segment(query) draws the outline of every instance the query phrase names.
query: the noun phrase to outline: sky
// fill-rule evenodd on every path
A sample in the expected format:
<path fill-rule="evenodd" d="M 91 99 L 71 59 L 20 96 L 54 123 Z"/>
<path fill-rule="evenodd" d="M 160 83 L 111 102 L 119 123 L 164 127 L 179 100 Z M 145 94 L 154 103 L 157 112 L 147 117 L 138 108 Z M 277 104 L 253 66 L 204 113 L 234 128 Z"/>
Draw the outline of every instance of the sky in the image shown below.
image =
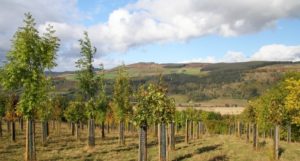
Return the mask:
<path fill-rule="evenodd" d="M 11 40 L 18 27 L 23 26 L 24 13 L 31 12 L 36 21 L 36 26 L 41 34 L 45 31 L 45 27 L 50 24 L 55 28 L 56 34 L 60 39 L 60 48 L 57 54 L 57 66 L 53 71 L 65 71 L 76 70 L 75 63 L 80 55 L 80 48 L 78 40 L 83 37 L 83 32 L 87 31 L 93 44 L 97 49 L 94 62 L 95 68 L 101 64 L 108 69 L 123 64 L 128 64 L 140 62 L 173 63 L 204 62 L 214 63 L 219 62 L 237 62 L 261 60 L 270 61 L 300 61 L 300 0 L 294 0 L 196 0 L 0 0 L 0 59 L 3 63 L 6 53 L 11 49 Z"/>

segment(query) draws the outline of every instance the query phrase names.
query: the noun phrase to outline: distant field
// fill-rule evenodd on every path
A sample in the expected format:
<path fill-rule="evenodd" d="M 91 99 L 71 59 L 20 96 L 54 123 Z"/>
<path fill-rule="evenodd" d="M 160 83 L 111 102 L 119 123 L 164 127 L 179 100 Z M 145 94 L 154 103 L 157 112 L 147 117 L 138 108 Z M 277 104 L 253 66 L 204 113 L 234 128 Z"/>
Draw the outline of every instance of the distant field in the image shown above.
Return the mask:
<path fill-rule="evenodd" d="M 127 68 L 128 76 L 131 77 L 140 77 L 140 78 L 148 76 L 157 76 L 161 74 L 165 75 L 170 74 L 183 74 L 199 76 L 203 76 L 207 74 L 209 72 L 203 71 L 202 72 L 200 67 L 177 67 L 167 68 L 160 66 L 155 66 L 145 67 L 141 66 L 143 67 L 135 67 Z M 118 72 L 118 70 L 116 69 L 111 69 L 113 70 L 109 70 L 105 71 L 105 75 L 104 75 L 106 79 L 113 79 L 117 76 Z M 59 76 L 61 77 L 65 77 L 68 80 L 74 80 L 75 78 L 75 74 L 63 74 Z"/>
<path fill-rule="evenodd" d="M 241 106 L 243 107 L 247 105 L 247 100 L 241 99 L 224 98 L 217 98 L 219 99 L 214 99 L 207 101 L 200 102 L 198 103 L 202 105 L 201 106 L 208 107 L 219 106 L 217 107 L 232 106 Z"/>
<path fill-rule="evenodd" d="M 89 161 L 134 161 L 138 160 L 138 137 L 137 133 L 130 133 L 126 132 L 126 146 L 118 146 L 117 131 L 114 131 L 107 135 L 106 139 L 100 139 L 100 131 L 98 127 L 96 130 L 96 144 L 95 148 L 91 150 L 86 148 L 87 138 L 87 131 L 86 127 L 81 133 L 81 137 L 79 141 L 70 135 L 70 130 L 66 124 L 63 124 L 61 134 L 54 133 L 51 131 L 48 140 L 48 144 L 44 147 L 41 146 L 40 137 L 41 139 L 40 127 L 37 123 L 36 136 L 37 159 L 41 161 L 80 161 L 84 160 Z M 170 153 L 170 161 L 227 161 L 231 160 L 236 161 L 267 161 L 271 160 L 272 153 L 271 152 L 272 143 L 271 139 L 265 139 L 260 138 L 259 150 L 256 151 L 252 149 L 252 144 L 245 141 L 245 136 L 238 138 L 232 135 L 210 135 L 208 134 L 202 135 L 200 139 L 191 140 L 191 142 L 187 145 L 184 141 L 183 131 L 182 131 L 176 135 L 176 150 Z M 16 161 L 23 160 L 25 143 L 24 133 L 17 130 L 17 142 L 11 142 L 4 126 L 4 137 L 0 138 L 0 161 Z M 281 140 L 280 145 L 282 152 L 280 159 L 282 161 L 299 161 L 300 155 L 300 143 L 294 143 L 288 144 Z M 158 148 L 156 139 L 153 136 L 153 131 L 149 130 L 148 145 L 148 161 L 158 161 Z M 50 125 L 50 131 L 52 129 Z"/>
<path fill-rule="evenodd" d="M 200 110 L 219 113 L 222 115 L 228 114 L 235 115 L 241 114 L 245 108 L 246 107 L 194 107 L 195 109 Z M 186 107 L 177 107 L 178 110 L 182 110 L 186 109 Z"/>
<path fill-rule="evenodd" d="M 238 99 L 222 98 L 217 98 L 219 99 L 214 99 L 212 100 L 195 103 L 190 103 L 191 107 L 193 104 L 193 108 L 206 111 L 215 112 L 219 113 L 223 115 L 227 114 L 231 114 L 236 115 L 242 113 L 245 108 L 247 104 L 247 101 L 242 99 Z M 176 102 L 182 101 L 184 98 L 185 97 L 180 95 L 176 95 L 172 97 L 176 100 Z M 182 105 L 184 105 L 186 106 L 179 106 L 182 104 L 178 104 L 177 109 L 179 110 L 183 110 L 190 106 L 189 105 L 188 103 Z"/>

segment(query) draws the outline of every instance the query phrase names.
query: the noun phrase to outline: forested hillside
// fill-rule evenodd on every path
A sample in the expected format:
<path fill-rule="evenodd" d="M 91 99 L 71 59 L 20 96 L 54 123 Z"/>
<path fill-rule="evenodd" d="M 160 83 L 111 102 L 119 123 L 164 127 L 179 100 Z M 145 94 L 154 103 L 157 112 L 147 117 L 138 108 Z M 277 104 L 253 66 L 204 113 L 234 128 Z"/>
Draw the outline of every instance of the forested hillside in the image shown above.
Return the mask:
<path fill-rule="evenodd" d="M 280 79 L 284 73 L 294 71 L 300 71 L 300 64 L 297 62 L 269 62 L 257 61 L 255 62 L 227 63 L 218 63 L 214 64 L 202 63 L 176 64 L 139 63 L 135 64 L 127 65 L 126 68 L 131 79 L 130 83 L 133 91 L 136 90 L 139 85 L 159 80 L 161 76 L 164 83 L 168 85 L 169 94 L 176 99 L 177 103 L 199 102 L 204 101 L 221 98 L 243 99 L 247 99 L 258 96 Z M 53 76 L 53 81 L 56 87 L 56 90 L 70 96 L 74 95 L 77 89 L 76 88 L 75 72 L 57 72 L 48 74 Z M 114 79 L 117 74 L 116 68 L 105 71 L 106 90 L 110 95 L 112 92 L 112 87 Z"/>

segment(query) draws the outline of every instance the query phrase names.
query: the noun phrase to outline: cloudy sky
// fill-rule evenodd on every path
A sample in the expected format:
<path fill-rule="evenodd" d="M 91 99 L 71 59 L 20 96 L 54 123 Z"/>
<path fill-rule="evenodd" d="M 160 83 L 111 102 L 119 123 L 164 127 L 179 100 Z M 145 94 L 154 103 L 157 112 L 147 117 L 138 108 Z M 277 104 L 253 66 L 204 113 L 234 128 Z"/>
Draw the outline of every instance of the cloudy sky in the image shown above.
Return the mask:
<path fill-rule="evenodd" d="M 6 52 L 10 49 L 11 39 L 17 28 L 23 25 L 24 13 L 29 12 L 36 18 L 38 31 L 43 32 L 47 24 L 53 25 L 57 35 L 61 40 L 61 44 L 57 60 L 58 66 L 53 70 L 58 71 L 75 70 L 74 62 L 78 59 L 79 53 L 78 39 L 82 37 L 83 31 L 87 31 L 94 45 L 98 50 L 94 64 L 98 66 L 102 62 L 107 69 L 123 63 L 128 64 L 138 62 L 174 63 L 197 62 L 234 62 L 255 60 L 300 61 L 300 0 L 294 0 L 176 0 L 0 0 L 0 60 L 4 60 Z"/>

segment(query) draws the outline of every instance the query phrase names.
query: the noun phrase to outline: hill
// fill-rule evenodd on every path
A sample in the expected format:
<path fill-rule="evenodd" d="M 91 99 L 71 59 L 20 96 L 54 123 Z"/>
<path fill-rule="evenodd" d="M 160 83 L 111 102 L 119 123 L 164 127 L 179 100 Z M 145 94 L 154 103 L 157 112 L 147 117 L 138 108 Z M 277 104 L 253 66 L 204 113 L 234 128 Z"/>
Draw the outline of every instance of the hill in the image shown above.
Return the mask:
<path fill-rule="evenodd" d="M 285 73 L 293 71 L 300 72 L 300 63 L 296 62 L 277 62 L 256 61 L 252 62 L 226 63 L 218 63 L 214 64 L 206 63 L 193 63 L 177 64 L 173 63 L 167 64 L 157 64 L 152 62 L 148 63 L 138 63 L 127 65 L 126 68 L 131 79 L 132 90 L 134 90 L 141 84 L 158 81 L 161 74 L 164 82 L 168 87 L 169 93 L 175 99 L 178 104 L 186 104 L 211 100 L 216 100 L 214 102 L 218 102 L 218 107 L 221 103 L 225 106 L 242 106 L 246 104 L 237 104 L 237 100 L 242 100 L 241 102 L 246 99 L 258 96 L 275 83 L 282 78 Z M 75 72 L 63 72 L 53 74 L 55 86 L 58 91 L 71 96 L 76 92 L 76 87 Z M 107 87 L 107 93 L 112 94 L 113 81 L 117 74 L 117 67 L 109 70 L 105 70 L 105 76 Z M 221 101 L 227 99 L 226 103 Z M 227 100 L 233 100 L 231 102 Z"/>

